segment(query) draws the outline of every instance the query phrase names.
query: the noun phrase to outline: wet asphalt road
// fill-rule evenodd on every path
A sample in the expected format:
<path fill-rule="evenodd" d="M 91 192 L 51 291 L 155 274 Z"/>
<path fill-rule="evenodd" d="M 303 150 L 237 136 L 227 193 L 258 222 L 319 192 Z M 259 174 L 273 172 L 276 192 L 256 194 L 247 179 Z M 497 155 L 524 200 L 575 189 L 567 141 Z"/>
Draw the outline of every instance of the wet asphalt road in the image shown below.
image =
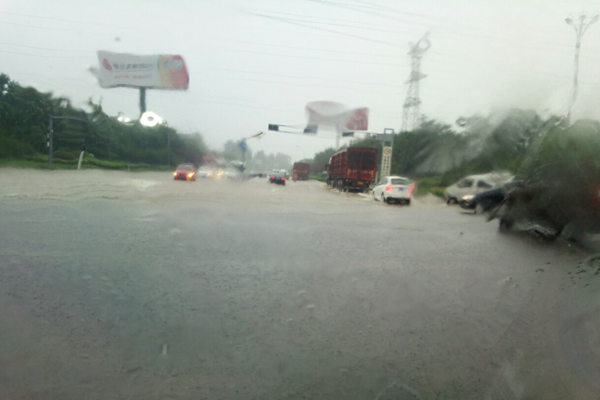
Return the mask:
<path fill-rule="evenodd" d="M 24 171 L 0 169 L 0 399 L 313 399 L 597 399 L 600 395 L 600 284 L 597 261 L 589 255 L 563 245 L 545 245 L 520 236 L 499 234 L 495 224 L 430 199 L 415 199 L 410 207 L 384 205 L 365 196 L 328 191 L 318 182 L 296 182 L 280 188 L 259 180 L 247 182 L 173 182 L 163 173 Z"/>

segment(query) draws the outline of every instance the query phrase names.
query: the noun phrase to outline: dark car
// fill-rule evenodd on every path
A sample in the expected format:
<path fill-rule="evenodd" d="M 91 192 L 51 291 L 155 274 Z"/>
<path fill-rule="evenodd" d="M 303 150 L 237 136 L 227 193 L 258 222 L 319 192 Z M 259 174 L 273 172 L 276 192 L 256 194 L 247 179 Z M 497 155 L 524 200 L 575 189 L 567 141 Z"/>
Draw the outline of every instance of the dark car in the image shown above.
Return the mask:
<path fill-rule="evenodd" d="M 284 173 L 280 172 L 274 172 L 276 173 L 271 173 L 269 176 L 269 182 L 272 183 L 283 185 L 285 185 L 286 181 L 286 177 Z"/>
<path fill-rule="evenodd" d="M 195 166 L 192 164 L 185 163 L 187 164 L 182 164 L 178 165 L 173 173 L 174 180 L 178 180 L 195 181 L 196 179 L 196 175 L 197 171 Z"/>
<path fill-rule="evenodd" d="M 510 191 L 519 185 L 519 182 L 515 181 L 511 181 L 499 187 L 494 188 L 472 195 L 464 195 L 459 202 L 461 208 L 469 210 L 474 210 L 476 214 L 484 213 L 489 211 L 500 205 Z"/>

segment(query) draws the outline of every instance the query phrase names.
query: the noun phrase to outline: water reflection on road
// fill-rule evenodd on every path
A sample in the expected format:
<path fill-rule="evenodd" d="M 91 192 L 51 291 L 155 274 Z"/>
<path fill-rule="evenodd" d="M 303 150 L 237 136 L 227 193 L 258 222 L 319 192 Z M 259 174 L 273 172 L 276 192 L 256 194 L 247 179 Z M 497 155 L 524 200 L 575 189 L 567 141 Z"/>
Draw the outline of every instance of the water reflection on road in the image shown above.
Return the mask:
<path fill-rule="evenodd" d="M 0 316 L 4 322 L 0 337 L 0 398 L 246 399 L 251 398 L 327 399 L 562 398 L 595 399 L 598 395 L 598 310 L 598 277 L 590 263 L 582 264 L 587 255 L 561 246 L 542 245 L 526 238 L 499 234 L 495 226 L 478 216 L 466 215 L 431 198 L 416 199 L 410 207 L 382 205 L 366 196 L 329 191 L 319 182 L 290 182 L 285 186 L 269 185 L 264 178 L 250 181 L 222 181 L 172 182 L 168 173 L 137 173 L 94 171 L 27 171 L 0 169 Z"/>

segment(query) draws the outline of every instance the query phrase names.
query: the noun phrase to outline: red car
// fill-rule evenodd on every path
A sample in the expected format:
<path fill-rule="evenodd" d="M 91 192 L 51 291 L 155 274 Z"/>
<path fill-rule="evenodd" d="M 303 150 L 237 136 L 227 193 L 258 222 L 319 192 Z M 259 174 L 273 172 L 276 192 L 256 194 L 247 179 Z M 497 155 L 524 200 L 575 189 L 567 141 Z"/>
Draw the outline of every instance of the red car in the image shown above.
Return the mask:
<path fill-rule="evenodd" d="M 181 164 L 176 167 L 176 169 L 173 173 L 174 180 L 178 180 L 195 181 L 196 179 L 196 174 L 197 170 L 193 164 Z"/>
<path fill-rule="evenodd" d="M 269 175 L 269 182 L 272 183 L 283 185 L 285 185 L 286 181 L 286 178 L 284 174 L 280 172 L 276 172 Z"/>

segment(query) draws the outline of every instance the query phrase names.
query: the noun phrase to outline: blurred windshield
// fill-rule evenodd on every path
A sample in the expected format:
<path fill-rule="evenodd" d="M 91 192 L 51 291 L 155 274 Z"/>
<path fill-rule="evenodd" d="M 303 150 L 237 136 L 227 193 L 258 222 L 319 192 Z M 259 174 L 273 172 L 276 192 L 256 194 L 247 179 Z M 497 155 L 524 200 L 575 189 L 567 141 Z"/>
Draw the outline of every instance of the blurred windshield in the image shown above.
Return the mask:
<path fill-rule="evenodd" d="M 600 77 L 600 20 L 597 0 L 478 1 L 452 0 L 140 1 L 2 0 L 0 8 L 0 399 L 389 399 L 600 399 Z"/>

